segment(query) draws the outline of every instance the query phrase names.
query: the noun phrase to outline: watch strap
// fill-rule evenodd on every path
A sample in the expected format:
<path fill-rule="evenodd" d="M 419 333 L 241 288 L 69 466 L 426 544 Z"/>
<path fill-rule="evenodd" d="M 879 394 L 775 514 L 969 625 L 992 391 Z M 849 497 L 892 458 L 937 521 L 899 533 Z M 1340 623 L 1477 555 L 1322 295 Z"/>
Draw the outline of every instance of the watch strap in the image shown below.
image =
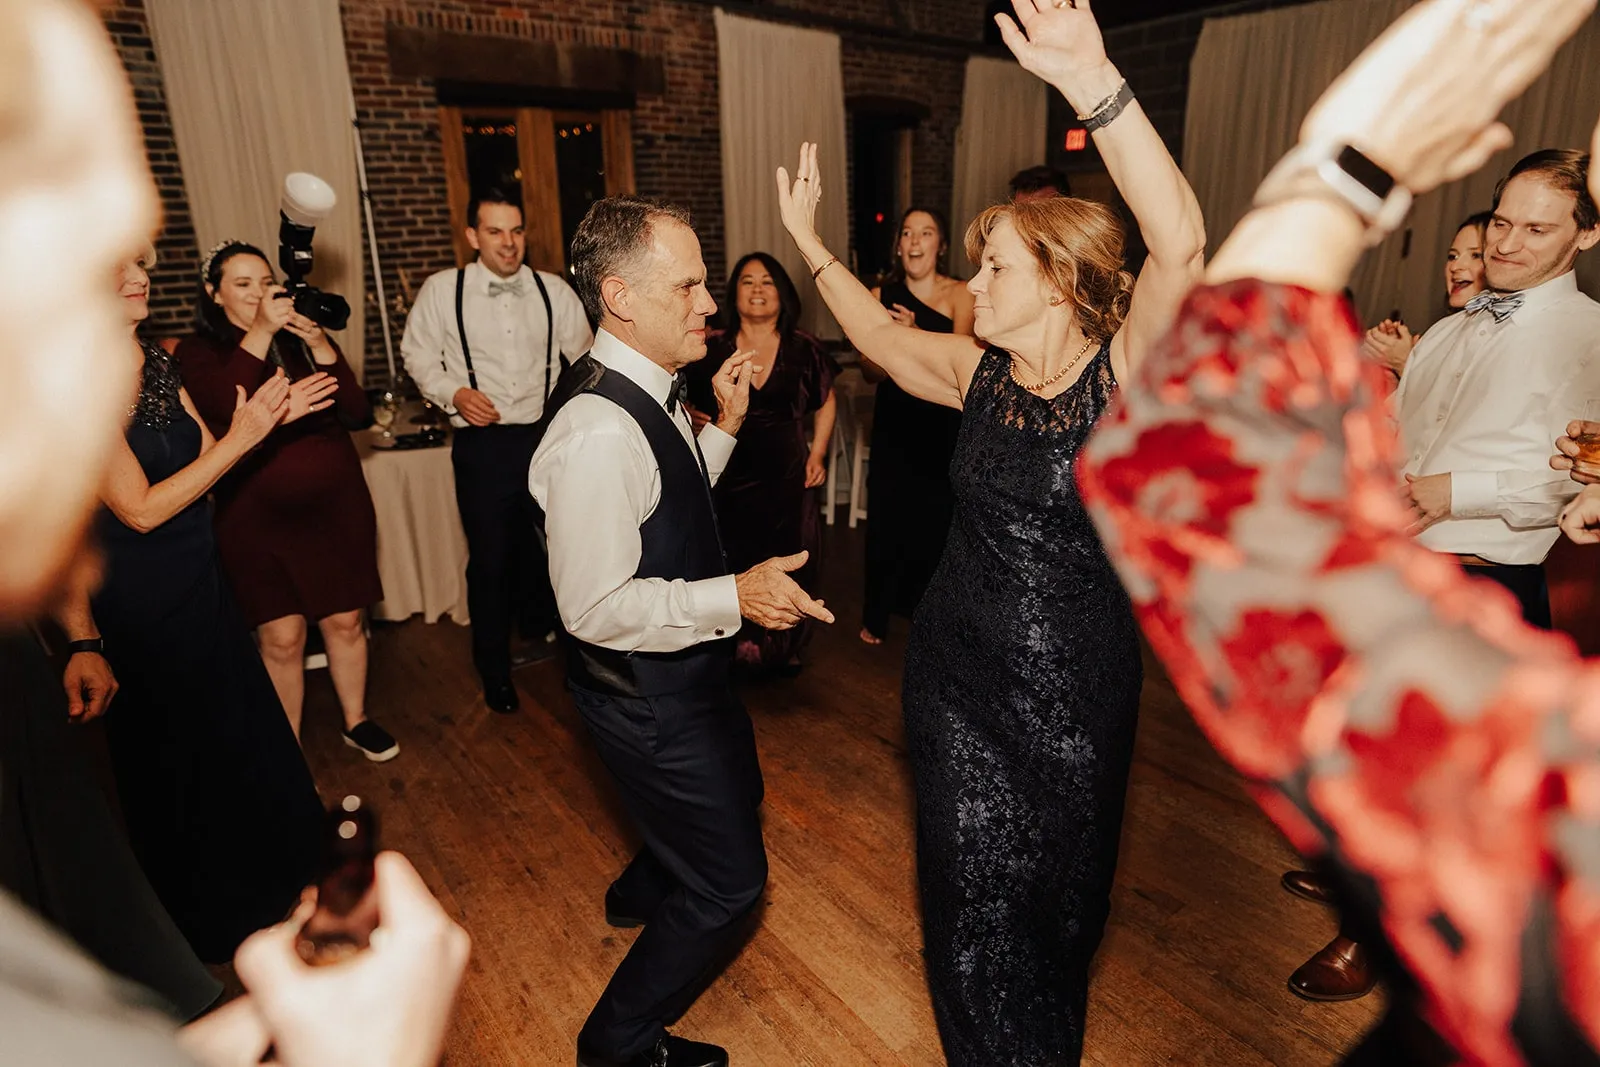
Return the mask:
<path fill-rule="evenodd" d="M 1357 215 L 1366 227 L 1366 241 L 1370 247 L 1379 244 L 1402 225 L 1412 206 L 1412 193 L 1366 156 L 1349 145 L 1312 145 L 1299 145 L 1281 160 L 1262 182 L 1254 199 L 1254 207 L 1261 208 L 1297 198 L 1314 197 L 1327 199 L 1344 205 Z M 1367 168 L 1381 174 L 1388 191 L 1386 196 L 1341 166 L 1340 156 L 1348 153 L 1358 155 Z"/>
<path fill-rule="evenodd" d="M 69 655 L 84 653 L 104 654 L 105 644 L 103 637 L 76 640 L 69 642 L 66 647 Z"/>

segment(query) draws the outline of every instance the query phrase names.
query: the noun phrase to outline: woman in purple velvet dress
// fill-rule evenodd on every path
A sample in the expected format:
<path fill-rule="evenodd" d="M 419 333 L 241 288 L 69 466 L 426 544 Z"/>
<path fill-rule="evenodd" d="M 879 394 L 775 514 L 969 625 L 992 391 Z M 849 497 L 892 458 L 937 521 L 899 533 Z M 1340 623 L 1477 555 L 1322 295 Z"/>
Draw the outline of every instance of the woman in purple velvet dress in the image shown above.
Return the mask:
<path fill-rule="evenodd" d="M 802 308 L 797 291 L 781 264 L 764 252 L 746 254 L 732 270 L 723 307 L 728 328 L 707 338 L 708 356 L 688 369 L 691 402 L 697 423 L 717 415 L 711 380 L 720 366 L 737 351 L 756 351 L 758 372 L 752 383 L 749 411 L 732 458 L 714 490 L 717 517 L 729 566 L 735 574 L 768 559 L 809 552 L 808 561 L 792 576 L 810 595 L 817 595 L 820 504 L 814 491 L 826 480 L 826 464 L 836 413 L 833 382 L 840 369 L 816 339 L 796 327 Z M 768 631 L 747 622 L 738 635 L 737 660 L 743 666 L 793 674 L 800 666 L 799 654 L 809 635 L 805 623 L 786 631 Z M 807 415 L 815 414 L 808 443 Z"/>

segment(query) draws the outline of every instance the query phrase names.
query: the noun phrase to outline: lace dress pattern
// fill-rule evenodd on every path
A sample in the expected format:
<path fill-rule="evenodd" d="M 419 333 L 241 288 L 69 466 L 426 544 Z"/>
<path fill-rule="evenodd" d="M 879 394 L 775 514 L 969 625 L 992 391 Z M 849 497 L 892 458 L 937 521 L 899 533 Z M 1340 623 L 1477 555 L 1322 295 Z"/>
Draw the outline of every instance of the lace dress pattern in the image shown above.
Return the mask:
<path fill-rule="evenodd" d="M 1129 602 L 1086 513 L 1074 479 L 1078 452 L 1117 389 L 1106 345 L 1066 392 L 1047 400 L 1015 384 L 1005 352 L 987 351 L 971 383 L 952 471 L 957 511 L 944 556 L 914 620 L 904 688 L 907 737 L 918 805 L 918 859 L 929 981 L 945 1053 L 950 1065 L 1065 1065 L 1080 1062 L 1089 967 L 1107 918 L 1142 678 L 1137 631 Z"/>

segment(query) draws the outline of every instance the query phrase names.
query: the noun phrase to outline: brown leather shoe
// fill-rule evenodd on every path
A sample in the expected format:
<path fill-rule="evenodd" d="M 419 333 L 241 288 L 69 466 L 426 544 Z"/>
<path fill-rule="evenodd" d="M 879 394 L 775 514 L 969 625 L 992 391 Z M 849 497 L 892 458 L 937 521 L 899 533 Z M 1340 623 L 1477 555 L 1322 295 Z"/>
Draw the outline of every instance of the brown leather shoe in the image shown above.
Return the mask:
<path fill-rule="evenodd" d="M 1284 873 L 1280 880 L 1282 887 L 1294 895 L 1319 904 L 1332 905 L 1336 903 L 1334 888 L 1331 882 L 1322 875 L 1309 871 L 1293 870 Z"/>
<path fill-rule="evenodd" d="M 1369 960 L 1361 945 L 1343 936 L 1338 936 L 1297 970 L 1288 980 L 1289 991 L 1305 999 L 1324 1002 L 1347 1001 L 1361 998 L 1371 992 L 1376 982 Z"/>

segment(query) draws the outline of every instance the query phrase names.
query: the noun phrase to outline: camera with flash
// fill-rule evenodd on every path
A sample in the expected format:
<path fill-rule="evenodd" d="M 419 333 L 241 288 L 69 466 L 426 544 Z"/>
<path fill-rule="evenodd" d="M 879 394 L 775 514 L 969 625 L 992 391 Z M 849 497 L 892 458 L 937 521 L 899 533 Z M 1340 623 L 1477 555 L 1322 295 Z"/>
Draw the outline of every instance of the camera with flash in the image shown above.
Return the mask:
<path fill-rule="evenodd" d="M 342 330 L 347 326 L 351 311 L 346 299 L 311 285 L 305 280 L 313 268 L 313 238 L 315 227 L 330 214 L 337 202 L 335 191 L 326 181 L 310 173 L 296 172 L 286 176 L 280 207 L 280 234 L 279 265 L 284 273 L 286 291 L 281 297 L 294 299 L 294 310 L 325 329 Z"/>

